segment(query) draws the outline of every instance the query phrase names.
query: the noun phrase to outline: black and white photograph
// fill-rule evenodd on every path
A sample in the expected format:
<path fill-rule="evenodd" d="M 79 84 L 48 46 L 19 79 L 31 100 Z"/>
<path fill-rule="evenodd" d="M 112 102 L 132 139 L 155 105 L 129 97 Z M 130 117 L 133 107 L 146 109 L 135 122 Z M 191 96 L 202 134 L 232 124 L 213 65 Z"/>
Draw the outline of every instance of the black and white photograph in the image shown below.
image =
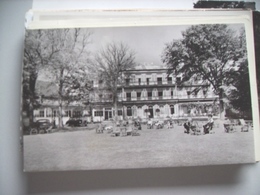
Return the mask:
<path fill-rule="evenodd" d="M 226 164 L 249 163 L 255 162 L 252 93 L 250 89 L 250 78 L 245 25 L 237 23 L 231 24 L 206 24 L 111 27 L 26 30 L 25 36 L 22 80 L 22 118 L 24 171 L 98 170 L 103 169 L 129 169 Z"/>

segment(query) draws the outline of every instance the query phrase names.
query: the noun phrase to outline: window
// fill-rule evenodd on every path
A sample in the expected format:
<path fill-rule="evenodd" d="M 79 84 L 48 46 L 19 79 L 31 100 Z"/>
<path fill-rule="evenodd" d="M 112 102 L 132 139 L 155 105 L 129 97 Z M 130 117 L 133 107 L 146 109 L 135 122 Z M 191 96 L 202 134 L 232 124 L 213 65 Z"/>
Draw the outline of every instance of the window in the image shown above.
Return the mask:
<path fill-rule="evenodd" d="M 171 96 L 173 96 L 173 91 L 171 89 Z"/>
<path fill-rule="evenodd" d="M 103 111 L 95 111 L 94 114 L 94 116 L 103 116 Z"/>
<path fill-rule="evenodd" d="M 132 111 L 131 107 L 127 107 L 127 116 L 132 116 Z"/>
<path fill-rule="evenodd" d="M 170 106 L 171 114 L 174 114 L 175 113 L 174 106 L 172 105 Z"/>
<path fill-rule="evenodd" d="M 44 117 L 44 110 L 40 110 L 39 112 L 39 116 L 42 117 Z"/>
<path fill-rule="evenodd" d="M 103 96 L 102 94 L 99 94 L 99 98 L 100 100 L 104 97 Z"/>
<path fill-rule="evenodd" d="M 152 99 L 152 92 L 148 92 L 147 95 L 149 100 Z"/>
<path fill-rule="evenodd" d="M 172 77 L 167 77 L 168 84 L 172 84 Z"/>
<path fill-rule="evenodd" d="M 176 82 L 178 85 L 181 81 L 181 77 L 176 77 Z"/>
<path fill-rule="evenodd" d="M 141 85 L 141 78 L 138 78 L 138 84 Z"/>
<path fill-rule="evenodd" d="M 131 98 L 131 93 L 127 92 L 129 93 L 126 93 L 127 100 L 129 100 L 130 102 Z"/>
<path fill-rule="evenodd" d="M 137 98 L 140 98 L 141 96 L 141 92 L 137 92 Z"/>
<path fill-rule="evenodd" d="M 82 112 L 80 111 L 73 111 L 73 117 L 81 117 L 82 116 Z"/>
<path fill-rule="evenodd" d="M 46 117 L 52 117 L 52 110 L 51 109 L 47 109 Z"/>
<path fill-rule="evenodd" d="M 129 86 L 130 80 L 128 77 L 127 79 L 125 79 L 126 86 Z"/>
<path fill-rule="evenodd" d="M 53 112 L 53 117 L 57 117 L 58 113 L 55 109 Z"/>
<path fill-rule="evenodd" d="M 162 84 L 162 77 L 158 77 L 157 80 L 157 84 L 160 85 Z"/>
<path fill-rule="evenodd" d="M 149 85 L 149 80 L 151 79 L 147 78 L 146 77 L 147 85 Z"/>
<path fill-rule="evenodd" d="M 203 90 L 203 95 L 206 96 L 207 94 L 207 90 Z"/>
<path fill-rule="evenodd" d="M 194 96 L 197 97 L 198 96 L 198 92 L 200 91 L 196 90 L 194 93 Z"/>
<path fill-rule="evenodd" d="M 103 80 L 99 80 L 98 83 L 99 86 L 102 86 L 103 82 Z"/>
<path fill-rule="evenodd" d="M 159 99 L 162 99 L 163 97 L 163 92 L 162 91 L 158 91 L 158 95 Z"/>
<path fill-rule="evenodd" d="M 118 116 L 122 116 L 122 110 L 118 110 Z"/>

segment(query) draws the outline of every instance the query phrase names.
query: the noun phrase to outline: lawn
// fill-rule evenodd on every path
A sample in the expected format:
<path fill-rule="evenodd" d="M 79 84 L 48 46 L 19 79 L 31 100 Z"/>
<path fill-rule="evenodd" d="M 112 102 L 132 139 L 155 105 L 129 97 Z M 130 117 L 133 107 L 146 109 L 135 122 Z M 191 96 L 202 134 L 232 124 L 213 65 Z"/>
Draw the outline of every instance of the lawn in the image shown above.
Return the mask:
<path fill-rule="evenodd" d="M 159 167 L 186 166 L 214 164 L 250 163 L 254 161 L 253 129 L 248 132 L 240 132 L 239 130 L 234 133 L 225 133 L 222 128 L 215 128 L 215 134 L 199 135 L 200 136 L 185 134 L 183 132 L 183 127 L 177 126 L 172 129 L 147 129 L 144 125 L 139 136 L 111 137 L 109 133 L 96 134 L 95 130 L 81 128 L 76 131 L 62 132 L 57 132 L 50 134 L 32 135 L 24 136 L 24 165 L 25 171 L 41 171 L 64 170 L 108 169 L 137 168 Z"/>

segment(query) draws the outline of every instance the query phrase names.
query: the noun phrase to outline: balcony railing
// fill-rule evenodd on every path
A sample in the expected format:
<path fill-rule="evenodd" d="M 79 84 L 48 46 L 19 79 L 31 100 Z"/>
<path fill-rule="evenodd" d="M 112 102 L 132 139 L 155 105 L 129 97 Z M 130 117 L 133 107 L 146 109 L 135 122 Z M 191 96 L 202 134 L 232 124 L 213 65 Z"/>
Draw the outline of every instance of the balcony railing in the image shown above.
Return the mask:
<path fill-rule="evenodd" d="M 173 95 L 161 96 L 156 96 L 134 97 L 126 97 L 122 98 L 121 96 L 118 96 L 118 101 L 137 101 L 154 100 L 163 100 L 180 99 L 192 99 L 201 98 L 199 99 L 208 98 L 218 98 L 218 96 L 210 94 L 206 96 L 198 94 L 197 96 L 193 95 L 188 95 L 181 94 L 177 95 Z M 112 102 L 112 100 L 111 98 L 103 99 L 105 98 L 100 99 L 98 98 L 92 101 L 95 102 Z"/>
<path fill-rule="evenodd" d="M 124 83 L 124 86 L 128 87 L 129 86 L 140 86 L 155 85 L 171 85 L 174 83 L 171 81 L 152 81 L 148 80 L 150 81 L 135 82 L 130 82 Z"/>

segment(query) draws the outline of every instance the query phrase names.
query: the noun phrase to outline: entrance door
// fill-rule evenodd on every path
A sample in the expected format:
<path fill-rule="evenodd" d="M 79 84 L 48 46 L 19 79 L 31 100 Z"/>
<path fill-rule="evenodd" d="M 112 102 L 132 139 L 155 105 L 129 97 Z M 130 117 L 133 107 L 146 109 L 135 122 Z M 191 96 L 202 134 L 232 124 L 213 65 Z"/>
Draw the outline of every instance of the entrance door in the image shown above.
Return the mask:
<path fill-rule="evenodd" d="M 109 120 L 107 119 L 112 118 L 112 111 L 105 111 L 105 120 Z"/>
<path fill-rule="evenodd" d="M 154 117 L 153 108 L 152 106 L 149 106 L 149 114 L 150 112 L 149 118 L 153 118 Z"/>

